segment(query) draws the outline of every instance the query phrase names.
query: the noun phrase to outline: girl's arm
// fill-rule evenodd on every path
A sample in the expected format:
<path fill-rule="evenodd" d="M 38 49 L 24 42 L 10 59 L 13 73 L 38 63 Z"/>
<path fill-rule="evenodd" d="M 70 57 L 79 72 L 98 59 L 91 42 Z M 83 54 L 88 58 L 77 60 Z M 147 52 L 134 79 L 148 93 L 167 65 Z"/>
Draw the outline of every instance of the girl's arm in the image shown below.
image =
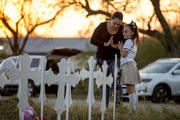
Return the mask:
<path fill-rule="evenodd" d="M 120 42 L 119 40 L 118 47 L 120 51 L 121 56 L 124 58 L 128 55 L 128 51 L 124 50 L 123 49 L 123 42 Z"/>

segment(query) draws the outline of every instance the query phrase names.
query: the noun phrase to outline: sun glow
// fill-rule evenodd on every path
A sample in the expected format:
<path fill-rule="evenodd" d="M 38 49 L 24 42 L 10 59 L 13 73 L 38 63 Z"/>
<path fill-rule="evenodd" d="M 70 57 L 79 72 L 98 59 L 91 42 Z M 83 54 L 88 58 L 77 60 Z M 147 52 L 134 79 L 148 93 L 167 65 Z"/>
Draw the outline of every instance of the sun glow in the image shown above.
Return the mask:
<path fill-rule="evenodd" d="M 83 29 L 85 28 L 90 30 L 89 38 L 91 36 L 94 29 L 99 23 L 105 21 L 105 17 L 100 15 L 92 16 L 86 18 L 87 12 L 81 12 L 84 10 L 75 11 L 74 8 L 68 8 L 63 14 L 63 16 L 59 16 L 56 21 L 55 20 L 54 26 L 49 26 L 49 24 L 38 27 L 34 31 L 36 35 L 44 37 L 79 37 L 79 30 Z M 140 3 L 137 8 L 138 9 L 133 12 L 128 14 L 124 13 L 124 17 L 123 21 L 127 23 L 128 23 L 132 20 L 137 21 L 137 23 L 141 28 L 142 26 L 142 21 L 140 21 L 136 20 L 143 16 L 145 18 L 149 19 L 149 18 L 153 13 L 153 9 L 154 9 L 150 0 L 140 0 L 139 3 Z M 42 5 L 45 1 L 49 4 L 53 4 L 56 0 L 32 0 L 32 6 L 33 6 L 32 10 L 34 17 L 37 17 L 47 19 L 51 18 L 53 16 L 53 12 L 57 9 L 55 8 L 49 8 L 47 4 L 47 6 Z M 11 0 L 7 0 L 9 1 L 5 9 L 5 13 L 8 14 L 9 17 L 11 21 L 14 25 L 12 26 L 15 26 L 15 22 L 20 18 L 20 14 L 18 13 L 16 8 L 11 3 L 10 5 Z M 97 0 L 90 0 L 92 9 L 96 10 L 101 8 L 100 2 Z M 168 0 L 162 0 L 160 5 L 167 6 L 172 3 L 172 1 L 177 1 L 175 0 L 170 1 Z M 27 32 L 21 27 L 20 26 L 21 33 L 25 34 Z M 4 37 L 6 36 L 1 33 L 0 32 L 0 37 Z M 88 26 L 91 21 L 92 26 Z M 178 3 L 179 7 L 180 5 L 179 6 L 180 3 Z M 5 0 L 3 0 L 4 3 Z M 28 9 L 28 8 L 29 7 L 25 8 Z M 156 25 L 157 24 L 153 25 L 156 26 Z"/>
<path fill-rule="evenodd" d="M 49 19 L 54 15 L 53 12 L 54 11 L 56 11 L 55 8 L 51 8 L 53 7 L 49 8 L 48 5 L 49 4 L 51 3 L 47 0 L 48 3 L 47 4 L 47 6 L 43 5 L 45 4 L 40 1 L 34 0 L 33 3 L 32 7 L 33 5 L 33 9 L 35 9 L 36 10 L 38 15 L 41 19 L 42 16 L 44 19 Z"/>
<path fill-rule="evenodd" d="M 8 14 L 9 17 L 14 19 L 12 20 L 14 21 L 18 20 L 19 16 L 20 15 L 16 14 L 17 11 L 15 7 L 13 7 L 15 6 L 11 4 L 7 4 L 5 8 L 5 14 Z"/>
<path fill-rule="evenodd" d="M 75 37 L 78 33 L 77 29 L 78 30 L 81 29 L 83 26 L 84 25 L 88 24 L 88 21 L 86 21 L 85 15 L 83 15 L 80 13 L 72 11 L 65 11 L 64 15 L 63 17 L 59 17 L 59 18 L 56 22 L 54 26 L 52 27 L 50 31 L 47 32 L 47 30 L 44 26 L 40 27 L 37 29 L 36 30 L 39 34 L 40 35 L 44 35 L 42 34 L 46 33 L 46 38 L 47 36 L 56 37 L 67 37 L 71 36 Z M 46 27 L 48 27 L 47 25 Z"/>
<path fill-rule="evenodd" d="M 153 13 L 153 7 L 150 1 L 145 0 L 141 0 L 140 3 L 140 7 L 139 11 L 143 12 L 142 13 L 142 15 L 151 16 Z"/>
<path fill-rule="evenodd" d="M 93 6 L 91 8 L 96 10 L 97 9 L 101 8 L 101 6 L 99 2 L 100 1 L 95 0 L 91 2 L 91 6 Z"/>

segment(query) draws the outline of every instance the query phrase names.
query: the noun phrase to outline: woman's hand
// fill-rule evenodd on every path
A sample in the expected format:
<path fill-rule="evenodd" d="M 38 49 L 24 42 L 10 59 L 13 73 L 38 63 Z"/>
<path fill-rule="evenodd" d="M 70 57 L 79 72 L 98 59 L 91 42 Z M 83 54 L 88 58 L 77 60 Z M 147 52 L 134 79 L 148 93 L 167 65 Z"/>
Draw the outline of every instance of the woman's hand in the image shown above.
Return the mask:
<path fill-rule="evenodd" d="M 104 46 L 109 46 L 113 41 L 113 36 L 111 36 L 109 40 L 109 41 L 104 43 Z"/>
<path fill-rule="evenodd" d="M 120 42 L 119 40 L 118 45 L 118 47 L 121 52 L 123 48 L 123 42 L 122 41 Z"/>
<path fill-rule="evenodd" d="M 120 44 L 114 44 L 112 41 L 111 46 L 112 47 L 116 49 L 118 49 L 118 45 Z"/>

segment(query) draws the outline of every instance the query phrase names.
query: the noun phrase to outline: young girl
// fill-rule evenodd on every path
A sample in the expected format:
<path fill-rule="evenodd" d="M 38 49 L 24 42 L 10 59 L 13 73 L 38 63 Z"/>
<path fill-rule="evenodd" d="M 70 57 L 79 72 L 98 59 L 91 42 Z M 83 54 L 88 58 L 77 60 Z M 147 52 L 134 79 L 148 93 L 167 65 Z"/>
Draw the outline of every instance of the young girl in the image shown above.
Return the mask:
<path fill-rule="evenodd" d="M 126 85 L 127 87 L 127 92 L 128 90 L 130 104 L 131 104 L 134 111 L 136 110 L 136 105 L 138 101 L 135 88 L 135 84 L 141 83 L 141 81 L 138 70 L 136 66 L 136 62 L 134 60 L 135 57 L 137 52 L 137 47 L 139 43 L 138 29 L 135 22 L 132 21 L 131 23 L 124 26 L 123 33 L 124 39 L 126 40 L 124 44 L 124 46 L 122 42 L 119 42 L 118 47 L 120 51 L 121 55 L 121 62 L 122 70 L 121 85 Z"/>

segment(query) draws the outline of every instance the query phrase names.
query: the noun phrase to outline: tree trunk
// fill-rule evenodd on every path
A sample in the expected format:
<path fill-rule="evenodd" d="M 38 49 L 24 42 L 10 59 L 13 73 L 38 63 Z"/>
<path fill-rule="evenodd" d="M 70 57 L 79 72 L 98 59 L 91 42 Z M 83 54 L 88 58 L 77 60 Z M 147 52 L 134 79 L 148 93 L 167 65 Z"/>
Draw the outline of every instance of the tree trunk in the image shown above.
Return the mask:
<path fill-rule="evenodd" d="M 168 49 L 166 50 L 168 54 L 168 57 L 176 57 L 177 55 L 176 56 L 177 47 L 174 41 L 175 41 L 172 36 L 172 34 L 170 28 L 163 15 L 162 14 L 161 10 L 160 9 L 160 0 L 151 0 L 152 4 L 153 4 L 154 10 L 161 25 L 163 29 L 164 33 L 164 40 L 166 43 Z"/>
<path fill-rule="evenodd" d="M 173 52 L 167 51 L 167 53 L 168 57 L 175 58 L 179 58 L 180 56 L 180 49 L 177 48 L 176 50 L 172 51 Z"/>

